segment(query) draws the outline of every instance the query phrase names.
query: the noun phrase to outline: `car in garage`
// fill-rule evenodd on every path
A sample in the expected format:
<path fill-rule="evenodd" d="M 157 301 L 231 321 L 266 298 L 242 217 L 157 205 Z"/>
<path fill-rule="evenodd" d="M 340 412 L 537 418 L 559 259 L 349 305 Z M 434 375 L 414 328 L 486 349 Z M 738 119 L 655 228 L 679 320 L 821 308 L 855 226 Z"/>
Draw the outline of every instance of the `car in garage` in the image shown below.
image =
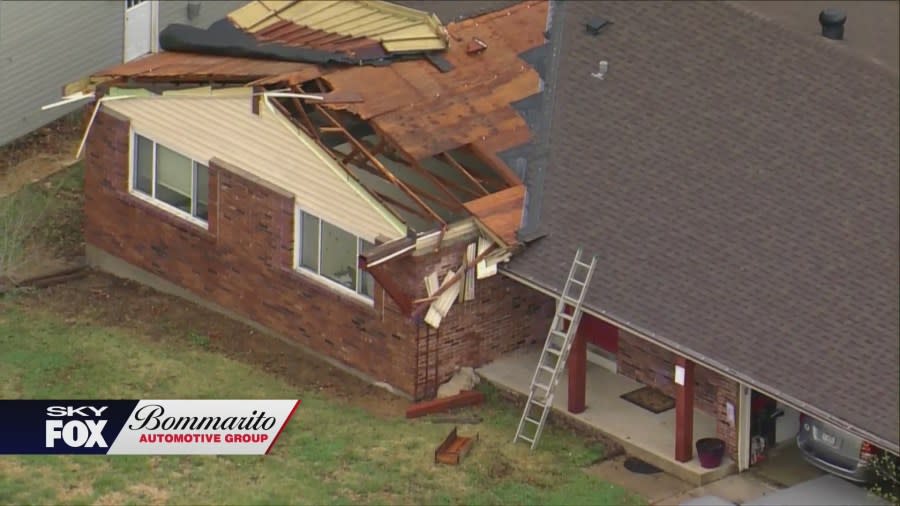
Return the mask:
<path fill-rule="evenodd" d="M 805 460 L 817 468 L 845 479 L 858 483 L 867 483 L 870 479 L 869 462 L 882 451 L 869 442 L 833 425 L 804 414 L 800 418 L 800 426 L 796 438 L 796 442 Z"/>

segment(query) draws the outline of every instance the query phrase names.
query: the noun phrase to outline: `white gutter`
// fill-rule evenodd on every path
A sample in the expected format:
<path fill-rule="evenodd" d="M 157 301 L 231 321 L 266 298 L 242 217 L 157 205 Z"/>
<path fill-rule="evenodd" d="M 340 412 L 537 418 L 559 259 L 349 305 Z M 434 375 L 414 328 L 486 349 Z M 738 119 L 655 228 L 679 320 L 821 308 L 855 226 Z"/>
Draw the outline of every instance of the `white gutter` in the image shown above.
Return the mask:
<path fill-rule="evenodd" d="M 775 394 L 775 390 L 745 375 L 731 369 L 703 355 L 681 347 L 667 340 L 652 337 L 647 333 L 638 329 L 628 322 L 619 322 L 590 309 L 584 308 L 584 312 L 609 324 L 626 331 L 663 348 L 671 352 L 701 363 L 705 367 L 741 384 L 745 384 L 770 396 L 799 411 L 813 416 L 845 430 L 894 454 L 900 454 L 900 445 L 893 443 L 871 433 L 860 429 L 845 421 L 835 417 L 822 410 L 793 397 L 781 393 Z M 500 269 L 501 274 L 521 284 L 546 295 L 558 301 L 560 296 L 555 292 L 532 281 L 511 272 L 506 269 Z"/>

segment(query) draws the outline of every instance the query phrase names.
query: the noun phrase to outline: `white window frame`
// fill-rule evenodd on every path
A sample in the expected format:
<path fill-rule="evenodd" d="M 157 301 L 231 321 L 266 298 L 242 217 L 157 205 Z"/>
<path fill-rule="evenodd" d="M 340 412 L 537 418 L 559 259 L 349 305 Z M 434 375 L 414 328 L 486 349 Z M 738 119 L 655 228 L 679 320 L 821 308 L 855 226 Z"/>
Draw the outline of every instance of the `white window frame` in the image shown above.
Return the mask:
<path fill-rule="evenodd" d="M 372 296 L 366 295 L 358 291 L 363 281 L 363 275 L 368 273 L 356 265 L 357 272 L 356 279 L 357 289 L 352 289 L 321 274 L 322 252 L 322 225 L 326 222 L 333 226 L 338 226 L 314 214 L 299 207 L 295 207 L 294 216 L 294 247 L 293 258 L 294 270 L 302 275 L 344 295 L 354 298 L 369 305 L 374 307 L 374 283 Z M 300 257 L 302 250 L 302 218 L 304 214 L 314 217 L 319 221 L 317 265 L 315 271 L 302 265 Z M 356 250 L 355 258 L 359 258 L 362 243 L 363 239 L 341 228 L 356 238 Z"/>
<path fill-rule="evenodd" d="M 209 163 L 200 162 L 191 157 L 186 155 L 159 142 L 152 137 L 139 132 L 130 128 L 128 175 L 128 190 L 130 195 L 193 224 L 208 230 L 209 226 L 208 221 L 193 215 L 196 210 L 197 202 L 196 194 L 197 164 L 206 166 L 208 171 Z M 168 149 L 191 160 L 191 189 L 192 193 L 190 214 L 155 197 L 157 172 L 157 149 L 161 144 Z M 136 139 L 138 135 L 153 142 L 152 159 L 151 194 L 149 195 L 134 187 L 136 148 Z M 207 201 L 207 211 L 209 206 Z"/>

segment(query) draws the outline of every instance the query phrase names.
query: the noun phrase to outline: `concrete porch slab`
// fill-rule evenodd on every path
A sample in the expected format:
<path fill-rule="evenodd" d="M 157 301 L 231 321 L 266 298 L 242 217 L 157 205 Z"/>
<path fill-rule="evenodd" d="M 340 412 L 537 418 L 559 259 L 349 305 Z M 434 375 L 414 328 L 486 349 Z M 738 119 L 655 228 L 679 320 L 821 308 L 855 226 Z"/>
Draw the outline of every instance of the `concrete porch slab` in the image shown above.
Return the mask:
<path fill-rule="evenodd" d="M 564 375 L 555 391 L 553 406 L 555 414 L 565 416 L 612 438 L 622 445 L 626 452 L 642 459 L 691 484 L 700 485 L 719 479 L 735 471 L 737 466 L 728 458 L 716 469 L 706 469 L 701 467 L 696 456 L 690 462 L 682 463 L 674 460 L 675 430 L 675 409 L 655 414 L 620 398 L 624 394 L 641 387 L 640 383 L 616 374 L 589 362 L 587 370 L 587 409 L 584 413 L 574 414 L 567 412 L 568 393 Z M 477 370 L 480 376 L 497 387 L 516 394 L 527 395 L 531 379 L 540 354 L 539 349 L 525 349 L 507 355 Z M 716 436 L 715 419 L 705 413 L 695 410 L 694 419 L 694 439 Z"/>

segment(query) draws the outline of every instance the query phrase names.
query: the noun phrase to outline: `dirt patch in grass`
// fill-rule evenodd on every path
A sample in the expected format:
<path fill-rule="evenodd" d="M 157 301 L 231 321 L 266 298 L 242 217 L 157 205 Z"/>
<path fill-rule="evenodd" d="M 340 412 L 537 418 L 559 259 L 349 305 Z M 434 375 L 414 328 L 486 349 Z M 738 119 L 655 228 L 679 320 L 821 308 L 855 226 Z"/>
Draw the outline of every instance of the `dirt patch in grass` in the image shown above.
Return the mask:
<path fill-rule="evenodd" d="M 306 354 L 299 348 L 197 305 L 139 284 L 99 272 L 93 272 L 85 278 L 25 294 L 18 301 L 26 307 L 46 310 L 56 314 L 72 325 L 89 324 L 128 329 L 151 340 L 181 346 L 188 345 L 218 352 L 276 375 L 304 390 L 327 393 L 331 397 L 359 406 L 376 415 L 387 417 L 403 416 L 407 401 Z"/>
<path fill-rule="evenodd" d="M 82 111 L 76 111 L 7 144 L 0 148 L 0 196 L 7 195 L 30 183 L 38 181 L 65 168 L 72 163 L 80 142 L 83 131 Z"/>
<path fill-rule="evenodd" d="M 169 494 L 167 491 L 151 486 L 144 484 L 137 484 L 128 487 L 128 492 L 132 499 L 137 501 L 142 504 L 158 505 L 162 504 L 166 504 L 169 498 Z"/>

